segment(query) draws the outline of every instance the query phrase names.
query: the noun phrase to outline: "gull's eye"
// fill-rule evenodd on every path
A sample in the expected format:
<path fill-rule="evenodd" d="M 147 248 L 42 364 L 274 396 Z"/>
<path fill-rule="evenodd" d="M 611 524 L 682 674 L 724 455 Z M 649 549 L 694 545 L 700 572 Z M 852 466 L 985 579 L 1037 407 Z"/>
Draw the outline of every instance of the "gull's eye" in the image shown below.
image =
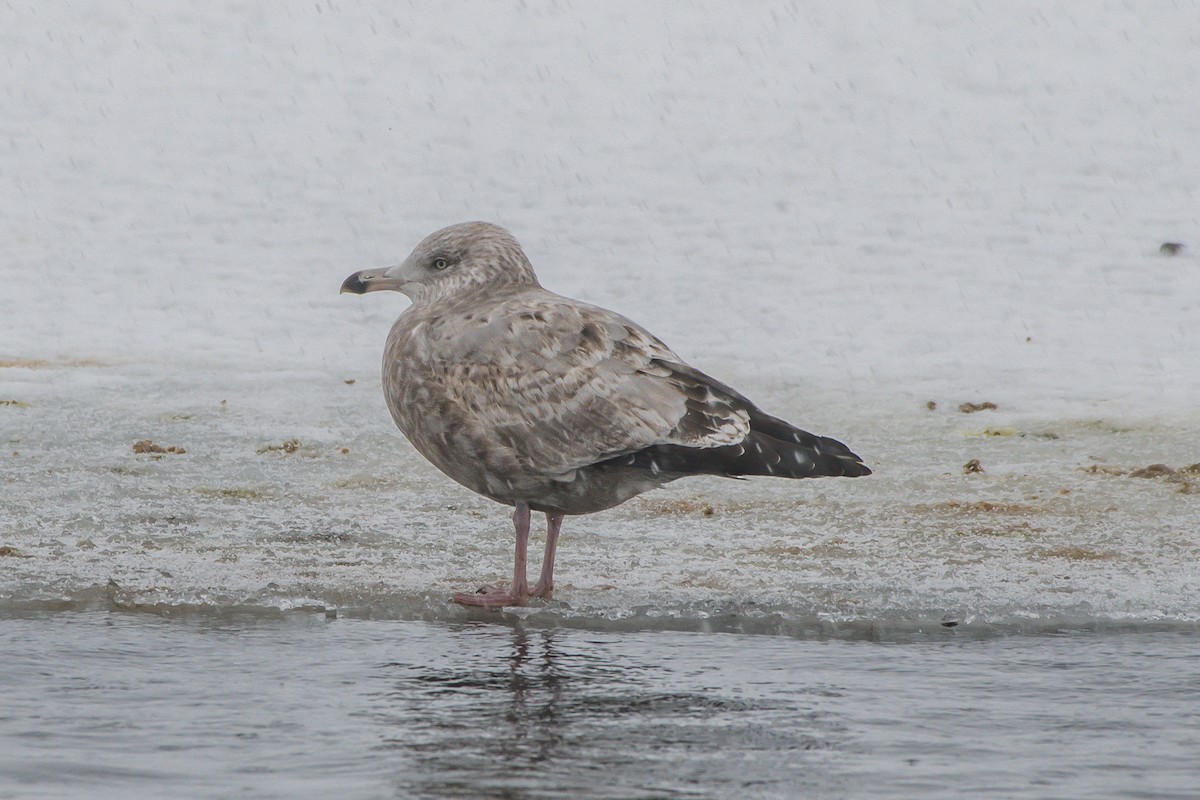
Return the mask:
<path fill-rule="evenodd" d="M 449 263 L 447 259 L 443 257 L 436 257 L 432 262 L 432 267 L 439 271 L 445 270 L 449 265 Z"/>

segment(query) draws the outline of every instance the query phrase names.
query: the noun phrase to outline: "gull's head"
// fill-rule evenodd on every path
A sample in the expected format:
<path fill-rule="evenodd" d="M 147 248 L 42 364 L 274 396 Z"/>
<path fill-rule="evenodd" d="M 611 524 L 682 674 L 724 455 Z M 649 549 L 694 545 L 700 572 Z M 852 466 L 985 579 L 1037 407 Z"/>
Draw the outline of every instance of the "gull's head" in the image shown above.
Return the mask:
<path fill-rule="evenodd" d="M 516 239 L 502 227 L 487 222 L 466 222 L 447 227 L 427 236 L 402 263 L 391 267 L 363 270 L 350 275 L 341 285 L 341 292 L 362 294 L 373 291 L 390 290 L 402 292 L 416 302 L 430 302 L 503 285 L 538 285 L 533 269 Z"/>

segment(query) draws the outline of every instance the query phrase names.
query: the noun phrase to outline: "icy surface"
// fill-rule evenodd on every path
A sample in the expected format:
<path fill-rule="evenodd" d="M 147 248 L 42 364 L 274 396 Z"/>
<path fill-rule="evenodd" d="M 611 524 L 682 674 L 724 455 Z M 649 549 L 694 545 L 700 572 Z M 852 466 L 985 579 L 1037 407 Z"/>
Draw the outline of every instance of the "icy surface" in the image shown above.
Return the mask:
<path fill-rule="evenodd" d="M 825 9 L 704 5 L 441 5 L 400 12 L 385 4 L 255 5 L 253 9 L 177 3 L 143 13 L 105 4 L 15 6 L 0 29 L 6 72 L 0 128 L 0 548 L 0 602 L 10 607 L 113 606 L 161 611 L 312 608 L 375 616 L 455 618 L 448 593 L 506 577 L 512 554 L 507 512 L 443 479 L 395 433 L 382 402 L 377 359 L 402 297 L 336 295 L 348 272 L 394 262 L 431 229 L 466 219 L 490 219 L 514 230 L 548 288 L 616 309 L 643 323 L 691 361 L 799 426 L 846 441 L 877 473 L 858 481 L 685 481 L 605 513 L 566 522 L 555 603 L 527 613 L 546 624 L 806 631 L 851 627 L 1195 621 L 1200 615 L 1200 428 L 1200 264 L 1196 9 L 1167 3 L 1104 7 L 839 4 Z M 136 441 L 187 451 L 134 454 Z M 958 404 L 987 401 L 997 408 L 964 414 Z M 1174 258 L 1158 252 L 1165 240 L 1186 244 Z"/>

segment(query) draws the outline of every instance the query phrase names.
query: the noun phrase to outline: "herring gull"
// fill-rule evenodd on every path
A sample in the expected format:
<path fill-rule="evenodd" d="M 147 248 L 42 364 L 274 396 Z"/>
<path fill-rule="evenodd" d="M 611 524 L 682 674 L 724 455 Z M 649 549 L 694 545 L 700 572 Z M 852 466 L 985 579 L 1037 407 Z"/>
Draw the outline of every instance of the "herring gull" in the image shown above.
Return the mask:
<path fill-rule="evenodd" d="M 413 301 L 392 326 L 384 348 L 382 382 L 387 405 L 397 426 L 420 453 L 454 481 L 499 503 L 513 506 L 516 541 L 512 584 L 453 595 L 459 605 L 493 608 L 524 604 L 529 597 L 551 598 L 555 552 L 564 516 L 590 513 L 616 506 L 644 492 L 689 475 L 806 477 L 870 475 L 870 469 L 840 441 L 808 433 L 762 411 L 739 392 L 692 367 L 643 327 L 617 313 L 543 290 L 520 244 L 506 229 L 485 222 L 470 222 L 447 227 L 426 237 L 400 265 L 356 272 L 343 281 L 341 292 L 401 291 Z M 547 536 L 539 581 L 530 589 L 525 575 L 531 510 L 546 514 Z"/>

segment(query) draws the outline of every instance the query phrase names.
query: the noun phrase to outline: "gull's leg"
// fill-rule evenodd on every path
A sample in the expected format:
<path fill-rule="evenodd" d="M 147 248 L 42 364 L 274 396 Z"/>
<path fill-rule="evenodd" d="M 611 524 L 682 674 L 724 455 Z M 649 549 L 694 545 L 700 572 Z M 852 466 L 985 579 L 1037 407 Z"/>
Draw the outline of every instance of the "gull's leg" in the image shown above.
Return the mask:
<path fill-rule="evenodd" d="M 461 605 L 474 607 L 493 608 L 524 605 L 528 596 L 528 591 L 526 574 L 527 552 L 531 515 L 530 509 L 527 503 L 518 501 L 513 516 L 513 520 L 516 536 L 513 579 L 510 589 L 506 590 L 496 587 L 484 587 L 473 593 L 455 593 L 452 600 Z"/>
<path fill-rule="evenodd" d="M 530 596 L 548 599 L 552 598 L 553 586 L 553 575 L 556 547 L 564 515 L 560 513 L 547 513 L 547 535 L 544 554 L 540 576 L 538 582 L 530 592 Z"/>

